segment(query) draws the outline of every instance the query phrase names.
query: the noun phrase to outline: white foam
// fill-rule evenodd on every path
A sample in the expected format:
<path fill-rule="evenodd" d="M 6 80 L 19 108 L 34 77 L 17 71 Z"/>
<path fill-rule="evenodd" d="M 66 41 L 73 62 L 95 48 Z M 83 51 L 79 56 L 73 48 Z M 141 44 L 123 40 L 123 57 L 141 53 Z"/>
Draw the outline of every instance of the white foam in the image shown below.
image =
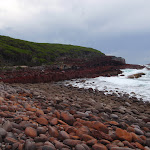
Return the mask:
<path fill-rule="evenodd" d="M 83 82 L 83 79 L 75 79 L 77 80 L 69 81 L 65 82 L 66 86 L 70 84 L 75 87 L 84 88 L 89 88 L 96 89 L 100 91 L 105 91 L 106 95 L 108 93 L 115 93 L 130 94 L 130 96 L 134 96 L 140 99 L 141 98 L 145 101 L 150 101 L 150 70 L 149 70 L 145 68 L 143 69 L 138 70 L 136 69 L 122 69 L 123 73 L 119 75 L 116 77 L 101 77 L 86 79 L 85 80 L 84 78 L 85 82 Z M 140 78 L 136 79 L 132 79 L 126 78 L 130 75 L 135 74 L 137 73 L 146 73 Z M 125 76 L 122 76 L 123 75 Z"/>

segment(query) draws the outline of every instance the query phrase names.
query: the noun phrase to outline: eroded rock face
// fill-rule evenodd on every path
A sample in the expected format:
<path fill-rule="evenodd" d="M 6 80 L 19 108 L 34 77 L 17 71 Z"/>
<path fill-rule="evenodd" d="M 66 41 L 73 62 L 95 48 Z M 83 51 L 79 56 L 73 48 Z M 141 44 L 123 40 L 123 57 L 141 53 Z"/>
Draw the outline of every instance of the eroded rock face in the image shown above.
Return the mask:
<path fill-rule="evenodd" d="M 90 59 L 72 59 L 67 58 L 60 61 L 64 63 L 61 66 L 57 65 L 48 66 L 30 67 L 26 68 L 19 71 L 15 70 L 7 72 L 1 72 L 0 75 L 0 81 L 6 82 L 9 83 L 34 83 L 47 82 L 56 81 L 69 80 L 75 78 L 90 78 L 100 76 L 112 76 L 117 75 L 122 72 L 120 70 L 124 65 L 125 67 L 125 61 L 121 58 L 116 57 L 112 56 L 100 56 L 102 57 L 98 57 Z"/>

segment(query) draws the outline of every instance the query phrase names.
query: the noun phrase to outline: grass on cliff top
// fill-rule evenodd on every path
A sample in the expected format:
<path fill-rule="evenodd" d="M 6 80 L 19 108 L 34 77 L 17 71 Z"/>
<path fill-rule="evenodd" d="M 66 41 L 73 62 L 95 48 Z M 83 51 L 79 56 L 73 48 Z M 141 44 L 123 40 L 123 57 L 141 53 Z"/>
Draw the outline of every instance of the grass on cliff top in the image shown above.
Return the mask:
<path fill-rule="evenodd" d="M 51 64 L 57 61 L 57 59 L 64 57 L 71 58 L 83 58 L 88 59 L 94 56 L 99 56 L 104 55 L 103 53 L 99 51 L 92 48 L 88 48 L 79 46 L 70 45 L 58 44 L 42 43 L 38 43 L 26 41 L 18 39 L 16 39 L 6 36 L 0 36 L 0 65 L 24 65 L 33 66 L 45 64 Z"/>

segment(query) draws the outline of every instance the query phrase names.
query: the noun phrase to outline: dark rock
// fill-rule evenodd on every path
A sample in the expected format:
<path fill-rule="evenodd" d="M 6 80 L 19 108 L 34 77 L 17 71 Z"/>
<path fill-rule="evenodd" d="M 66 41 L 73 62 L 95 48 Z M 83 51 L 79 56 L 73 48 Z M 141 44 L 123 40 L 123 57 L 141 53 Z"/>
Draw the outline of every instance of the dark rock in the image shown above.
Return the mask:
<path fill-rule="evenodd" d="M 0 128 L 0 135 L 1 137 L 5 137 L 7 134 L 6 130 L 2 128 Z"/>
<path fill-rule="evenodd" d="M 42 150 L 56 150 L 56 148 L 54 146 L 46 145 L 42 147 Z"/>

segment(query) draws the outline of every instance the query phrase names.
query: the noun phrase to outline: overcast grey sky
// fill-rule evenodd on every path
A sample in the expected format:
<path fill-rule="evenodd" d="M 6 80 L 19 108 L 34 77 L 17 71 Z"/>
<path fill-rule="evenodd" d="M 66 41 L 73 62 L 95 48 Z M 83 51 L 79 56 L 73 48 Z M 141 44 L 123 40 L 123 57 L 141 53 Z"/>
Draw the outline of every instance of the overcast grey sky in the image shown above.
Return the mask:
<path fill-rule="evenodd" d="M 128 63 L 139 64 L 143 64 L 150 63 L 150 0 L 2 0 L 0 6 L 0 34 L 30 41 L 52 43 L 60 43 L 78 45 L 87 47 L 91 47 L 99 50 L 106 54 L 124 57 Z"/>

